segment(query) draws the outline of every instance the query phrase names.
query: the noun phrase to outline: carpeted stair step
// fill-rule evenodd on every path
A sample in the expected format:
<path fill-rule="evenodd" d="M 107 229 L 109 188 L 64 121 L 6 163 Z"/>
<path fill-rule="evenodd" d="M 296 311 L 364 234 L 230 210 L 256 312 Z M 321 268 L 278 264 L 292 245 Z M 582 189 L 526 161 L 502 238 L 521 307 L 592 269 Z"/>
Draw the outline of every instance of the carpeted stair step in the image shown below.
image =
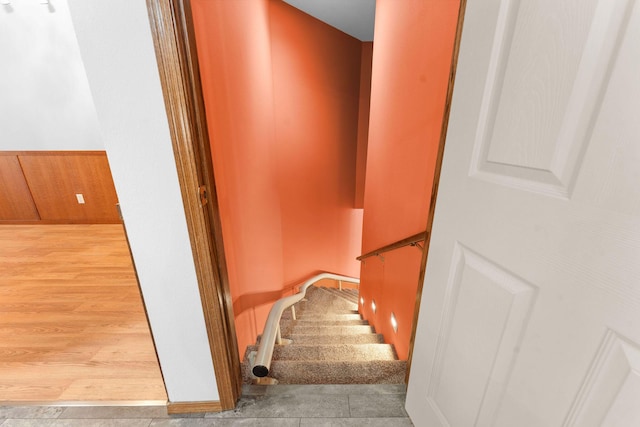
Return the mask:
<path fill-rule="evenodd" d="M 298 321 L 313 321 L 336 320 L 346 321 L 347 320 L 362 320 L 361 314 L 348 312 L 342 313 L 333 313 L 311 312 L 307 312 L 297 316 Z M 284 315 L 282 319 L 285 319 Z M 291 319 L 289 316 L 287 319 Z"/>
<path fill-rule="evenodd" d="M 293 321 L 281 322 L 284 323 L 290 323 L 294 325 L 307 326 L 346 326 L 369 325 L 368 321 L 362 319 L 344 320 L 338 320 L 330 318 L 324 319 L 307 319 L 306 317 Z"/>
<path fill-rule="evenodd" d="M 338 310 L 328 311 L 312 310 L 306 309 L 308 310 L 296 310 L 296 318 L 314 317 L 325 318 L 338 316 L 339 317 L 362 318 L 357 310 Z M 291 311 L 283 313 L 282 318 L 291 318 Z"/>
<path fill-rule="evenodd" d="M 291 334 L 320 335 L 352 335 L 357 334 L 376 333 L 373 327 L 369 325 L 349 325 L 343 326 L 339 325 L 333 326 L 306 326 L 299 324 L 295 324 L 290 328 Z"/>
<path fill-rule="evenodd" d="M 357 310 L 357 303 L 354 303 L 345 299 L 336 297 L 333 293 L 325 288 L 311 287 L 306 294 L 306 301 L 302 302 L 301 308 L 312 307 L 316 308 L 321 307 L 326 312 L 338 310 Z"/>
<path fill-rule="evenodd" d="M 350 303 L 358 305 L 358 293 L 355 294 L 349 290 L 342 290 L 335 288 L 324 288 L 320 288 L 325 291 L 330 293 L 336 297 L 343 299 Z"/>
<path fill-rule="evenodd" d="M 349 299 L 357 304 L 359 303 L 360 298 L 359 291 L 357 290 L 344 290 L 344 291 L 346 295 Z"/>
<path fill-rule="evenodd" d="M 375 343 L 384 343 L 384 337 L 380 334 L 368 334 L 342 335 L 319 335 L 291 334 L 286 337 L 292 340 L 294 344 L 347 344 L 352 343 L 352 344 Z"/>
<path fill-rule="evenodd" d="M 321 334 L 326 333 L 324 328 L 331 327 L 332 329 L 328 333 L 349 334 L 354 333 L 362 333 L 362 328 L 350 328 L 356 326 L 369 326 L 369 322 L 363 319 L 357 320 L 309 320 L 301 319 L 296 321 L 288 320 L 284 320 L 280 322 L 281 333 L 283 337 L 286 337 L 292 333 L 301 333 L 314 334 L 313 330 L 319 330 Z"/>
<path fill-rule="evenodd" d="M 403 384 L 405 379 L 406 361 L 395 360 L 375 361 L 342 361 L 338 362 L 326 361 L 305 361 L 273 360 L 272 362 L 269 376 L 277 379 L 280 384 Z"/>
<path fill-rule="evenodd" d="M 359 290 L 357 289 L 343 289 L 343 290 L 347 295 L 351 295 L 352 297 L 359 298 Z"/>
<path fill-rule="evenodd" d="M 273 360 L 340 361 L 365 361 L 396 360 L 396 355 L 393 346 L 386 344 L 316 344 L 296 345 L 277 345 L 274 347 Z M 257 351 L 259 346 L 250 346 L 247 351 Z"/>
<path fill-rule="evenodd" d="M 341 327 L 356 326 L 369 326 L 369 322 L 363 319 L 357 320 L 311 320 L 301 319 L 299 320 L 280 321 L 280 330 L 284 337 L 284 335 L 297 332 L 300 333 L 299 328 L 319 328 L 341 326 Z"/>
<path fill-rule="evenodd" d="M 292 341 L 286 345 L 275 345 L 269 376 L 283 384 L 404 384 L 406 361 L 399 361 L 392 345 L 384 343 L 384 338 L 358 314 L 358 291 L 354 289 L 340 289 L 311 287 L 307 292 L 306 299 L 295 305 L 296 321 L 290 309 L 284 311 L 280 323 L 281 336 Z M 258 349 L 257 345 L 248 347 L 242 369 L 244 380 L 248 383 L 254 381 L 248 361 Z"/>
<path fill-rule="evenodd" d="M 319 290 L 324 294 L 308 296 L 295 304 L 294 305 L 297 311 L 302 311 L 306 310 L 330 312 L 336 312 L 345 311 L 358 312 L 358 306 L 350 301 L 347 301 L 343 299 L 334 297 L 330 292 Z M 307 292 L 308 295 L 310 291 Z"/>
<path fill-rule="evenodd" d="M 296 320 L 288 320 L 280 323 L 285 323 L 289 322 L 293 324 L 310 326 L 319 325 L 367 325 L 370 323 L 361 317 L 357 319 L 348 319 L 332 316 L 328 316 L 324 319 L 319 317 L 309 317 L 305 316 Z"/>

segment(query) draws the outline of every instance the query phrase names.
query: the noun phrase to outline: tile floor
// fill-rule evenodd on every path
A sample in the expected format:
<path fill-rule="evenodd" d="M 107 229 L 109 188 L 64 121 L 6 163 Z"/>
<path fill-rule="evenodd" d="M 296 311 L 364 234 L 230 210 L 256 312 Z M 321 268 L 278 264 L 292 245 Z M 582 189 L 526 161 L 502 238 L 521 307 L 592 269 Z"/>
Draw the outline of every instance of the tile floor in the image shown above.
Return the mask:
<path fill-rule="evenodd" d="M 354 427 L 367 426 L 378 427 L 408 427 L 413 426 L 404 409 L 405 385 L 278 385 L 274 386 L 245 386 L 240 400 L 235 410 L 218 413 L 190 414 L 186 416 L 167 416 L 165 406 L 110 407 L 102 406 L 87 407 L 83 406 L 0 406 L 0 427 L 30 427 L 41 426 L 64 427 L 132 427 L 207 426 L 312 427 L 323 426 Z"/>

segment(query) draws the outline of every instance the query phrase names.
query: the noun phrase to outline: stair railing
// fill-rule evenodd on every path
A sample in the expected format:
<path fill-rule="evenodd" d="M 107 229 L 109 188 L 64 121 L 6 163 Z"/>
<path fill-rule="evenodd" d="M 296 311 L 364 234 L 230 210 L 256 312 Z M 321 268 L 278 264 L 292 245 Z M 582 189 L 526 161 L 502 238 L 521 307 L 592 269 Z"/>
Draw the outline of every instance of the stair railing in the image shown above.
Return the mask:
<path fill-rule="evenodd" d="M 359 284 L 360 280 L 356 278 L 329 273 L 321 273 L 304 282 L 300 286 L 299 293 L 282 298 L 275 302 L 270 311 L 266 321 L 264 330 L 259 344 L 257 353 L 252 363 L 252 371 L 254 376 L 259 377 L 266 377 L 269 373 L 275 343 L 282 344 L 280 329 L 280 320 L 283 313 L 287 308 L 291 307 L 294 320 L 295 320 L 295 313 L 293 305 L 302 300 L 305 296 L 307 289 L 319 281 L 325 279 L 330 279 Z"/>
<path fill-rule="evenodd" d="M 382 253 L 388 252 L 397 249 L 407 246 L 412 246 L 416 247 L 421 250 L 423 250 L 423 246 L 419 243 L 422 242 L 427 238 L 427 232 L 425 231 L 395 242 L 364 254 L 359 256 L 356 258 L 358 261 L 362 261 L 367 258 L 373 256 L 377 256 L 382 257 Z"/>

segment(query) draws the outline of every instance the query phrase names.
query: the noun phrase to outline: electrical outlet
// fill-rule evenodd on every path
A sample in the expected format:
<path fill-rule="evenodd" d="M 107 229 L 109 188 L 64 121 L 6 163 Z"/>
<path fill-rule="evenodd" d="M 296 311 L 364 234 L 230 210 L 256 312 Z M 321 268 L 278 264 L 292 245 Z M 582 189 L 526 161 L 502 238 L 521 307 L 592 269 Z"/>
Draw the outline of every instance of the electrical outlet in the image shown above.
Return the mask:
<path fill-rule="evenodd" d="M 79 193 L 76 193 L 76 197 L 78 202 L 78 204 L 85 204 L 85 202 L 83 194 Z"/>

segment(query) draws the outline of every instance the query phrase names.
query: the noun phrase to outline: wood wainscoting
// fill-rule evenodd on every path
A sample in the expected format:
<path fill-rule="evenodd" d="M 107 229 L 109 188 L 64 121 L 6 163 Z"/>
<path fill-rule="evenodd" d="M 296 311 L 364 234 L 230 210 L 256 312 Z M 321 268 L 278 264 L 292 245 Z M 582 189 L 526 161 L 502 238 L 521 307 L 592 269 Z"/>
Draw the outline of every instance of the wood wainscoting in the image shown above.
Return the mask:
<path fill-rule="evenodd" d="M 0 223 L 120 223 L 120 218 L 116 207 L 118 201 L 105 151 L 6 151 L 0 153 Z"/>
<path fill-rule="evenodd" d="M 0 268 L 1 274 L 0 299 L 0 403 L 33 402 L 141 401 L 165 404 L 167 397 L 122 224 L 92 224 L 88 225 L 0 225 Z"/>
<path fill-rule="evenodd" d="M 0 155 L 0 201 L 0 220 L 13 220 L 38 221 L 40 217 L 32 197 L 17 155 Z"/>

